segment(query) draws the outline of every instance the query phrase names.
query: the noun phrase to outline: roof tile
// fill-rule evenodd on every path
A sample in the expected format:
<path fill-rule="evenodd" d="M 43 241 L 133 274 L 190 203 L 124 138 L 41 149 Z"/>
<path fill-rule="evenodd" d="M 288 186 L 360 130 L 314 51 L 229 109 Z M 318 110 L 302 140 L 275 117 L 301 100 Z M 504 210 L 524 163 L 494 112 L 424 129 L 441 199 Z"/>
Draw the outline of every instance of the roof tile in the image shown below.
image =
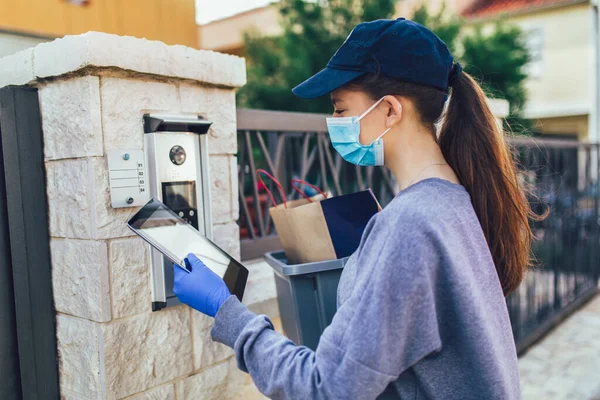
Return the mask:
<path fill-rule="evenodd" d="M 581 2 L 581 0 L 475 0 L 473 3 L 461 12 L 462 16 L 469 18 L 482 18 L 495 16 L 499 14 L 510 13 L 554 6 L 566 5 Z"/>

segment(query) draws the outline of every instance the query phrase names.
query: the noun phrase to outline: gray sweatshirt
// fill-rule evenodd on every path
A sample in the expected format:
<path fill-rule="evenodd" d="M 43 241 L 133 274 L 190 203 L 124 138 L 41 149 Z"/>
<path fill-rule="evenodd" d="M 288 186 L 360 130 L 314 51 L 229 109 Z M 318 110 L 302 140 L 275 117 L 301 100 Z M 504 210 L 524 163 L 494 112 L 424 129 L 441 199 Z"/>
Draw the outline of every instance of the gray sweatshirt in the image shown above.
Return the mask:
<path fill-rule="evenodd" d="M 219 309 L 211 332 L 213 339 L 234 348 L 239 368 L 250 374 L 260 391 L 272 399 L 465 399 L 508 400 L 521 398 L 516 352 L 505 301 L 489 249 L 467 192 L 462 186 L 434 178 L 421 181 L 404 190 L 381 212 L 368 223 L 360 245 L 345 267 L 338 287 L 338 309 L 331 324 L 323 333 L 316 351 L 297 345 L 276 331 L 267 317 L 255 315 L 232 296 Z"/>

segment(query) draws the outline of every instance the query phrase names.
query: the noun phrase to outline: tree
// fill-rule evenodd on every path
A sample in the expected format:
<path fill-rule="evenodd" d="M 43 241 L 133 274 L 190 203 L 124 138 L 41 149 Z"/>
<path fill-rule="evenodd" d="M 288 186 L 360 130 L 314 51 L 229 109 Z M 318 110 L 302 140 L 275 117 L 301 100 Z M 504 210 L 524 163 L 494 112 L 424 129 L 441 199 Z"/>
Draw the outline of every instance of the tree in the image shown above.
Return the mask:
<path fill-rule="evenodd" d="M 495 24 L 494 29 L 491 33 L 485 34 L 482 25 L 475 26 L 473 33 L 466 36 L 462 42 L 464 48 L 462 59 L 465 63 L 465 70 L 480 80 L 484 89 L 489 96 L 503 98 L 510 102 L 511 116 L 519 117 L 526 101 L 526 91 L 524 85 L 526 78 L 525 67 L 529 61 L 529 52 L 523 39 L 523 34 L 519 28 L 499 19 Z"/>
<path fill-rule="evenodd" d="M 464 66 L 464 70 L 477 79 L 488 96 L 506 99 L 510 104 L 511 115 L 508 120 L 514 129 L 520 131 L 529 127 L 529 123 L 521 118 L 521 112 L 526 100 L 526 91 L 524 85 L 526 78 L 525 67 L 529 61 L 529 54 L 524 40 L 522 31 L 516 26 L 502 19 L 494 21 L 492 28 L 486 30 L 482 24 L 477 24 L 473 26 L 470 32 L 466 32 L 464 22 L 457 16 L 448 15 L 443 8 L 435 15 L 429 14 L 427 9 L 423 6 L 414 13 L 413 20 L 426 26 L 436 33 L 448 46 L 457 60 Z"/>
<path fill-rule="evenodd" d="M 262 37 L 253 31 L 245 35 L 248 81 L 247 85 L 238 94 L 239 106 L 263 109 L 330 113 L 332 108 L 329 99 L 323 98 L 312 101 L 301 101 L 290 92 L 292 88 L 325 67 L 330 58 L 355 26 L 360 22 L 392 17 L 396 0 L 316 0 L 312 1 L 296 0 L 283 0 L 279 3 L 283 33 L 280 37 Z"/>
<path fill-rule="evenodd" d="M 437 14 L 430 14 L 425 6 L 418 8 L 411 19 L 416 22 L 427 27 L 435 33 L 446 44 L 453 55 L 457 55 L 458 40 L 459 34 L 463 25 L 463 22 L 461 18 L 455 14 L 446 12 L 445 3 Z"/>

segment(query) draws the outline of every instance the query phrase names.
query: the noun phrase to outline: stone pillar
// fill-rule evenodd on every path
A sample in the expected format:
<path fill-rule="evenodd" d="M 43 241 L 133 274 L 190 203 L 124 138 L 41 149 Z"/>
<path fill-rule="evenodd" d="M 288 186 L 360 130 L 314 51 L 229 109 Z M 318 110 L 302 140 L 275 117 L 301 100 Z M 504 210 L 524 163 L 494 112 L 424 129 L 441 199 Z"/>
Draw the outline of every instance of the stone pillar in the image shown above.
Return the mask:
<path fill-rule="evenodd" d="M 244 59 L 238 57 L 138 39 L 97 33 L 88 33 L 43 44 L 0 60 L 0 85 L 29 85 L 38 87 L 44 138 L 54 297 L 57 316 L 57 332 L 61 392 L 64 399 L 202 399 L 253 398 L 247 390 L 248 377 L 236 369 L 232 351 L 210 340 L 211 320 L 184 306 L 171 307 L 159 312 L 151 312 L 149 248 L 126 227 L 126 221 L 138 208 L 111 209 L 106 153 L 110 149 L 143 149 L 142 115 L 147 112 L 166 112 L 201 115 L 214 122 L 209 134 L 212 205 L 215 240 L 233 255 L 239 256 L 238 203 L 235 89 L 246 82 Z"/>

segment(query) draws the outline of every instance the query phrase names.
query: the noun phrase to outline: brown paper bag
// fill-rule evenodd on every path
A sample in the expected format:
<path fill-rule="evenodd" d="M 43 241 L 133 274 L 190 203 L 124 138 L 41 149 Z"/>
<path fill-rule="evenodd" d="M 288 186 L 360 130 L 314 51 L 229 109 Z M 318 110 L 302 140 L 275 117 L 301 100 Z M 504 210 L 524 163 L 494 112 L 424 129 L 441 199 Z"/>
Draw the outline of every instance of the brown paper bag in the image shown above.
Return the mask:
<path fill-rule="evenodd" d="M 261 179 L 260 174 L 264 174 L 270 178 L 279 190 L 283 203 L 268 209 L 278 234 L 281 244 L 290 264 L 317 262 L 336 259 L 350 256 L 359 245 L 363 231 L 371 217 L 382 209 L 372 192 L 369 190 L 333 197 L 308 182 L 296 179 L 292 179 L 292 186 L 301 196 L 307 196 L 295 185 L 298 183 L 309 186 L 316 190 L 319 194 L 313 197 L 292 201 L 286 201 L 282 186 L 274 177 L 264 170 L 257 170 L 258 178 L 266 189 L 272 204 L 276 204 L 272 194 Z"/>
<path fill-rule="evenodd" d="M 287 207 L 283 204 L 273 207 L 269 211 L 275 225 L 281 243 L 290 264 L 304 263 L 336 259 L 336 254 L 330 236 L 324 214 L 319 202 L 324 199 L 324 195 L 318 194 L 309 200 L 303 199 L 287 202 Z"/>

